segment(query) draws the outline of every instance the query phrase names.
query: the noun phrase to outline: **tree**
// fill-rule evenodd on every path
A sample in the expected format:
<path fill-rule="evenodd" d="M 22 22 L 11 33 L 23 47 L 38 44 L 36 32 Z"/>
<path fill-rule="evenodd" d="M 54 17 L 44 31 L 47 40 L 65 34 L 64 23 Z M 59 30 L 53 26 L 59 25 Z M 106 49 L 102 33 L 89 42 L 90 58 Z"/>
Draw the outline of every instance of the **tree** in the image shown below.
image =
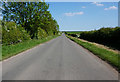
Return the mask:
<path fill-rule="evenodd" d="M 38 28 L 41 28 L 46 31 L 48 35 L 51 35 L 57 33 L 57 32 L 59 29 L 59 27 L 57 23 L 52 17 L 52 16 L 48 10 L 49 6 L 49 5 L 44 2 L 6 2 L 8 3 L 3 3 L 3 8 L 4 8 L 2 12 L 3 13 L 3 17 L 5 20 L 6 21 L 13 21 L 19 25 L 23 25 L 21 26 L 24 27 L 26 31 L 30 34 L 31 38 L 38 38 Z"/>

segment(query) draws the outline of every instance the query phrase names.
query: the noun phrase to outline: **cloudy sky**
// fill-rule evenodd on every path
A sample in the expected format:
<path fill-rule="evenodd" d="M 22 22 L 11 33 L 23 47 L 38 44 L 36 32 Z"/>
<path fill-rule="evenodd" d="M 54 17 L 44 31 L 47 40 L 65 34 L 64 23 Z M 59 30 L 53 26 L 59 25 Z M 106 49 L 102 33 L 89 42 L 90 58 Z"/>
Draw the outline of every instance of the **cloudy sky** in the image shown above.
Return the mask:
<path fill-rule="evenodd" d="M 116 2 L 48 2 L 50 6 L 50 8 L 49 9 L 53 16 L 58 22 L 58 23 L 60 26 L 60 30 L 63 31 L 65 30 L 70 31 L 78 31 L 91 30 L 98 29 L 102 27 L 113 27 L 118 26 L 118 3 Z"/>

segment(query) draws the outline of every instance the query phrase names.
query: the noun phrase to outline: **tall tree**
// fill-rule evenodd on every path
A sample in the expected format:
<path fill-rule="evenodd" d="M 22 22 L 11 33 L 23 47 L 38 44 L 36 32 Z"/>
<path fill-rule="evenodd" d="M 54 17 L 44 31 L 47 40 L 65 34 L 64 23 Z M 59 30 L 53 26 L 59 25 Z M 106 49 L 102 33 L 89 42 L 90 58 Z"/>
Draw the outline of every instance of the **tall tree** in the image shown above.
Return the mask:
<path fill-rule="evenodd" d="M 44 2 L 10 2 L 6 3 L 3 3 L 3 8 L 4 8 L 2 13 L 3 13 L 5 21 L 14 21 L 18 24 L 22 25 L 27 31 L 31 36 L 31 38 L 35 38 L 33 37 L 37 38 L 38 34 L 37 36 L 38 32 L 38 28 L 40 28 L 44 29 L 47 33 L 49 36 L 49 34 L 53 34 L 54 32 L 52 31 L 58 31 L 58 25 L 52 17 L 52 16 L 48 10 L 49 6 L 49 5 Z M 57 26 L 52 26 L 55 25 Z"/>

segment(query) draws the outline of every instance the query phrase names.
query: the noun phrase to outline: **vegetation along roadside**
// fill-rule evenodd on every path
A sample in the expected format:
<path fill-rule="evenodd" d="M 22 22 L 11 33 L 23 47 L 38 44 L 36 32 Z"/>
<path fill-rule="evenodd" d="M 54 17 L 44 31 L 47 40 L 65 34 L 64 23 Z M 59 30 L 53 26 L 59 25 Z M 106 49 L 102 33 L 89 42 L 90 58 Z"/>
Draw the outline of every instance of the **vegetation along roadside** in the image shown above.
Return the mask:
<path fill-rule="evenodd" d="M 52 39 L 56 37 L 60 34 L 59 30 L 59 26 L 57 22 L 53 17 L 49 10 L 49 4 L 44 2 L 6 2 L 2 2 L 2 20 L 0 20 L 0 26 L 2 29 L 2 33 L 0 30 L 0 34 L 2 34 L 2 44 L 1 42 L 2 47 L 2 58 L 3 60 L 17 54 L 18 53 L 33 47 L 39 44 L 47 41 Z M 0 40 L 1 41 L 1 38 Z"/>
<path fill-rule="evenodd" d="M 32 40 L 25 41 L 18 44 L 12 45 L 10 45 L 2 46 L 2 60 L 6 59 L 19 53 L 26 50 L 34 47 L 35 46 L 44 42 L 46 42 L 54 38 L 58 37 L 58 35 L 54 35 L 56 36 L 49 36 L 43 39 L 39 40 L 34 39 Z"/>

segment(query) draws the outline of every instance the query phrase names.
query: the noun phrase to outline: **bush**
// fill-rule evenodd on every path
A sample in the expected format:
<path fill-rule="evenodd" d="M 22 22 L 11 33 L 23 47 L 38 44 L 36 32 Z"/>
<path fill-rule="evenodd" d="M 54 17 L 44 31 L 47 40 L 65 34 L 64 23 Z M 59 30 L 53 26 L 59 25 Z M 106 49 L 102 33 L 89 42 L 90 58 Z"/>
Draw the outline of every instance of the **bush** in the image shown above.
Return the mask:
<path fill-rule="evenodd" d="M 2 44 L 7 45 L 13 44 L 26 40 L 30 39 L 29 33 L 28 35 L 27 32 L 22 28 L 24 27 L 17 26 L 16 23 L 12 22 L 6 22 L 5 22 L 3 27 L 2 25 Z"/>
<path fill-rule="evenodd" d="M 2 37 L 2 21 L 0 19 L 0 43 L 1 45 Z"/>
<path fill-rule="evenodd" d="M 30 36 L 27 32 L 22 26 L 18 26 L 19 29 L 21 33 L 23 40 L 27 40 L 31 39 Z"/>
<path fill-rule="evenodd" d="M 47 35 L 46 31 L 39 27 L 38 30 L 38 36 L 37 34 L 38 38 L 39 39 L 43 39 L 41 38 L 47 37 Z"/>
<path fill-rule="evenodd" d="M 74 37 L 77 37 L 77 34 L 67 34 Z"/>

